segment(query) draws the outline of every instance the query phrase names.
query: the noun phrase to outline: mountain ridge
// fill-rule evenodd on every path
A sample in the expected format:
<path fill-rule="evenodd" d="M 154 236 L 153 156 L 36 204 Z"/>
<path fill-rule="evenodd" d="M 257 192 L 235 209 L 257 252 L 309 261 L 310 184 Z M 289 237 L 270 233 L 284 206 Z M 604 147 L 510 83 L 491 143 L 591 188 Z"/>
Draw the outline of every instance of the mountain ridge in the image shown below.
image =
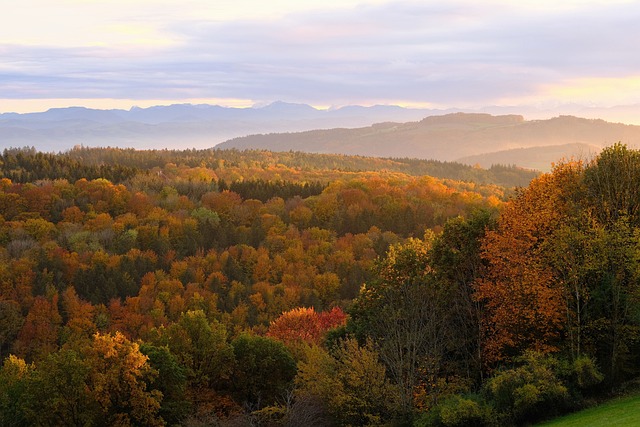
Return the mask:
<path fill-rule="evenodd" d="M 505 151 L 542 147 L 561 146 L 564 150 L 547 150 L 550 154 L 546 157 L 539 152 L 537 164 L 549 165 L 540 169 L 548 170 L 551 163 L 558 160 L 557 155 L 567 158 L 578 155 L 588 146 L 601 148 L 619 141 L 634 147 L 640 146 L 640 126 L 612 123 L 599 119 L 587 119 L 571 116 L 560 116 L 544 120 L 526 120 L 520 115 L 493 116 L 485 113 L 455 113 L 428 117 L 416 122 L 397 123 L 387 122 L 354 129 L 343 129 L 316 130 L 294 133 L 278 133 L 255 135 L 235 138 L 218 145 L 217 148 L 264 149 L 275 151 L 299 151 L 382 157 L 410 157 L 448 161 L 464 161 L 476 163 L 473 157 L 498 152 L 498 157 L 505 158 Z M 529 168 L 525 151 L 520 157 L 513 152 L 509 163 Z M 490 156 L 482 159 L 486 168 L 492 160 Z M 493 164 L 505 164 L 496 160 Z"/>

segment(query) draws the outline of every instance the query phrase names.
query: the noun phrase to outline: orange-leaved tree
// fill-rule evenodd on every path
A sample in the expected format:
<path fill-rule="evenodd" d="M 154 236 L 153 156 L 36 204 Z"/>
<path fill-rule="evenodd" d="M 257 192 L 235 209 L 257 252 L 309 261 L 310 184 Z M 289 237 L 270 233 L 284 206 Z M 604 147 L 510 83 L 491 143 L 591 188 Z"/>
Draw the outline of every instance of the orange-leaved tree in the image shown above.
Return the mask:
<path fill-rule="evenodd" d="M 484 364 L 489 367 L 498 362 L 506 361 L 528 349 L 543 352 L 557 351 L 559 338 L 564 325 L 566 313 L 562 282 L 556 279 L 554 272 L 546 257 L 545 244 L 559 227 L 574 215 L 575 206 L 573 194 L 579 185 L 582 168 L 582 163 L 568 162 L 555 167 L 552 173 L 543 175 L 532 182 L 528 188 L 520 190 L 501 213 L 497 230 L 487 232 L 482 247 L 482 255 L 488 265 L 486 274 L 476 281 L 475 298 L 485 306 L 482 321 L 482 337 Z"/>
<path fill-rule="evenodd" d="M 345 324 L 346 320 L 346 315 L 340 308 L 336 307 L 329 311 L 317 313 L 313 308 L 300 307 L 285 312 L 270 324 L 267 335 L 277 339 L 286 343 L 294 341 L 302 341 L 311 344 L 318 344 L 326 333 L 329 330 Z"/>

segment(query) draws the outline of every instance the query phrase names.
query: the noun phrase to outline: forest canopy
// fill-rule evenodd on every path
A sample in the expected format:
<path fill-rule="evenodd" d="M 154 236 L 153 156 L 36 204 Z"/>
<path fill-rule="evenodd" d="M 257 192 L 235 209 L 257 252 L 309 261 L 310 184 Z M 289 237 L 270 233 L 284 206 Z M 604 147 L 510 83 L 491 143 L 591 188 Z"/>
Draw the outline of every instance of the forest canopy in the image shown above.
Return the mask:
<path fill-rule="evenodd" d="M 5 150 L 0 161 L 0 378 L 0 424 L 15 425 L 247 425 L 506 425 L 532 422 L 541 416 L 568 411 L 638 375 L 640 352 L 639 288 L 640 153 L 618 143 L 588 162 L 563 161 L 543 176 L 505 166 L 484 170 L 437 162 L 229 150 L 146 151 L 78 148 L 66 153 L 48 154 L 28 150 Z"/>

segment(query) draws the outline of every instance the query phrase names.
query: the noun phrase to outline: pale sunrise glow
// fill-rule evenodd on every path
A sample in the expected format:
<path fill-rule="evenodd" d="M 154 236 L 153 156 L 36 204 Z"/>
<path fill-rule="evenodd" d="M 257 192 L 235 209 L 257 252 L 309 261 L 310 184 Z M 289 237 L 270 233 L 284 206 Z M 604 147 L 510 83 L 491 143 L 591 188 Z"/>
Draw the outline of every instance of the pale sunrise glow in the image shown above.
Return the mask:
<path fill-rule="evenodd" d="M 549 88 L 548 92 L 550 95 L 559 99 L 571 99 L 575 102 L 593 103 L 597 103 L 601 100 L 605 99 L 609 101 L 609 105 L 621 105 L 635 103 L 640 99 L 640 76 L 629 76 L 631 77 L 613 78 L 599 77 L 591 78 L 582 78 L 565 82 L 564 84 Z"/>

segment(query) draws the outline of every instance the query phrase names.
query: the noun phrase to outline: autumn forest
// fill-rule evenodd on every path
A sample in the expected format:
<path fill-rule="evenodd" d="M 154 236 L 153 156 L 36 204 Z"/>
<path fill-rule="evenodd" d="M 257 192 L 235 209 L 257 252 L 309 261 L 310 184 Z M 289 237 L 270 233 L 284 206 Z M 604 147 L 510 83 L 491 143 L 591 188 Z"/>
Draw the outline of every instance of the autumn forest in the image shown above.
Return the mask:
<path fill-rule="evenodd" d="M 526 425 L 583 407 L 631 384 L 640 372 L 640 152 L 617 143 L 590 160 L 560 160 L 547 175 L 504 165 L 486 169 L 445 162 L 250 150 L 144 150 L 78 147 L 55 155 L 28 148 L 3 150 L 0 163 L 0 426 L 175 426 L 485 426 Z"/>

